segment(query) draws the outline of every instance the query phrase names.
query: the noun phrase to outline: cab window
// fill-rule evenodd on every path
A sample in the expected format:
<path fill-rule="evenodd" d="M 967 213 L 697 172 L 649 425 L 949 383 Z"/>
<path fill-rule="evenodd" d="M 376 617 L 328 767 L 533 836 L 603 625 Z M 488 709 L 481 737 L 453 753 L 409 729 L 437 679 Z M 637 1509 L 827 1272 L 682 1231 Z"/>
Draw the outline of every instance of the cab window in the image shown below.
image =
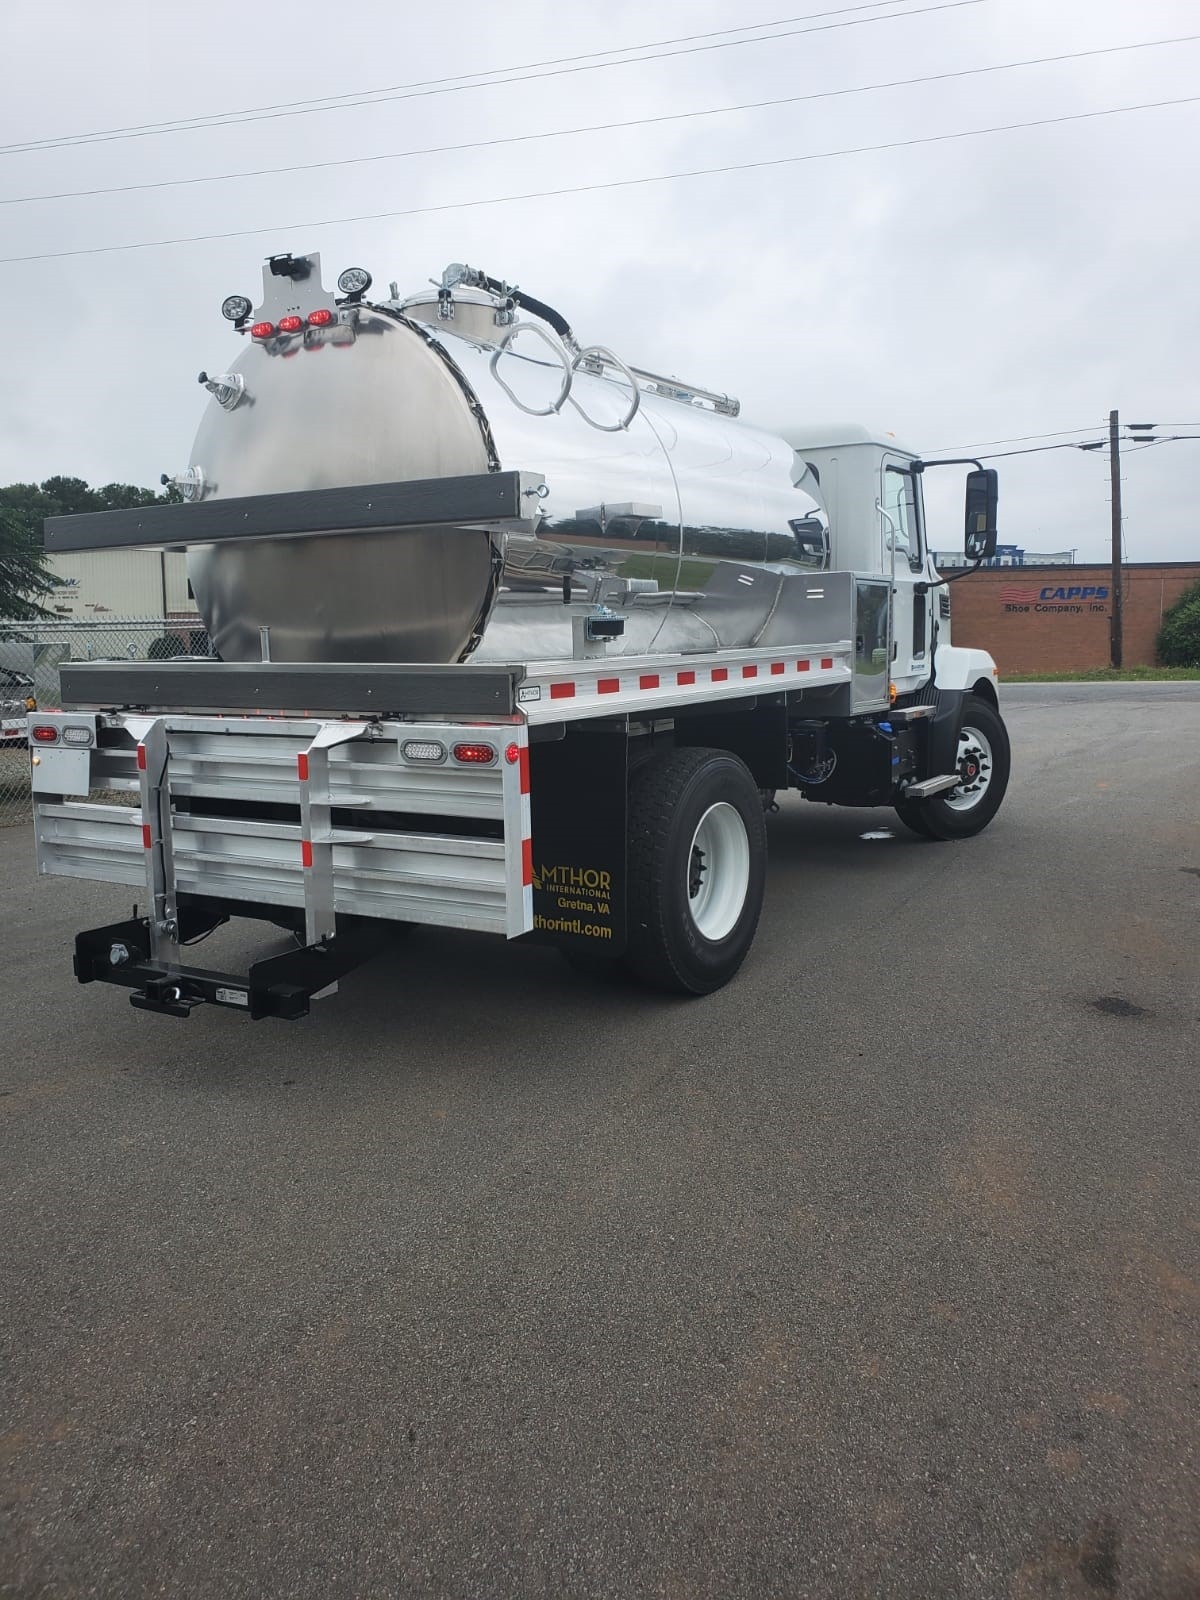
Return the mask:
<path fill-rule="evenodd" d="M 923 565 L 918 516 L 916 510 L 912 475 L 884 469 L 882 503 L 884 509 L 883 528 L 885 558 L 889 556 L 894 541 L 897 564 L 904 559 L 913 572 L 919 572 Z"/>

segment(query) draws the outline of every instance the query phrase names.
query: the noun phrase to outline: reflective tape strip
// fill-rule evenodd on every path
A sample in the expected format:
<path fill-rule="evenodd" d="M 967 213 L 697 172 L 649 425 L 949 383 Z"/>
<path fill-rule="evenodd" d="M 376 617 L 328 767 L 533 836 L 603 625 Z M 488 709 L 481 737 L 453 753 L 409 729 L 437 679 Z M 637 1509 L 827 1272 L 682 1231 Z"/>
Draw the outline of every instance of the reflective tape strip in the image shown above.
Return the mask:
<path fill-rule="evenodd" d="M 676 673 L 676 681 L 679 686 L 686 686 L 693 685 L 696 680 L 696 675 L 694 671 L 690 670 L 683 670 Z"/>
<path fill-rule="evenodd" d="M 754 664 L 747 664 L 742 666 L 742 675 L 743 679 L 752 679 L 757 677 L 758 673 L 758 666 Z"/>
<path fill-rule="evenodd" d="M 618 693 L 620 689 L 620 678 L 603 678 L 598 680 L 597 687 L 597 693 L 602 694 Z"/>
<path fill-rule="evenodd" d="M 525 838 L 522 842 L 522 883 L 524 887 L 532 886 L 533 879 L 532 838 Z"/>
<path fill-rule="evenodd" d="M 820 665 L 822 670 L 832 670 L 834 663 L 832 658 L 822 658 Z"/>
<path fill-rule="evenodd" d="M 519 761 L 519 785 L 521 795 L 528 795 L 530 791 L 530 753 L 527 745 L 520 748 Z"/>
<path fill-rule="evenodd" d="M 782 675 L 785 671 L 785 665 L 782 661 L 777 663 L 772 663 L 770 667 L 770 671 L 772 675 Z"/>
<path fill-rule="evenodd" d="M 643 690 L 651 690 L 659 688 L 660 684 L 660 676 L 657 674 L 647 674 L 639 677 L 639 688 Z"/>
<path fill-rule="evenodd" d="M 145 748 L 143 744 L 138 744 L 136 755 L 136 762 L 138 770 L 145 771 L 147 767 L 147 760 Z"/>
<path fill-rule="evenodd" d="M 143 845 L 145 849 L 151 849 L 153 845 L 152 830 L 150 824 L 142 824 L 142 833 Z"/>
<path fill-rule="evenodd" d="M 576 688 L 574 682 L 560 682 L 550 684 L 550 699 L 573 698 L 576 692 Z"/>
<path fill-rule="evenodd" d="M 306 840 L 301 840 L 301 848 L 302 866 L 306 869 L 311 869 L 313 865 L 313 847 L 310 841 Z"/>
<path fill-rule="evenodd" d="M 297 764 L 299 780 L 302 782 L 307 782 L 309 778 L 309 759 L 307 753 L 301 753 L 297 754 Z"/>
<path fill-rule="evenodd" d="M 713 682 L 723 682 L 727 680 L 729 676 L 729 672 L 727 668 L 723 667 L 716 667 L 711 670 L 711 678 Z"/>
<path fill-rule="evenodd" d="M 806 660 L 796 662 L 798 672 L 806 672 L 810 670 L 810 662 Z"/>

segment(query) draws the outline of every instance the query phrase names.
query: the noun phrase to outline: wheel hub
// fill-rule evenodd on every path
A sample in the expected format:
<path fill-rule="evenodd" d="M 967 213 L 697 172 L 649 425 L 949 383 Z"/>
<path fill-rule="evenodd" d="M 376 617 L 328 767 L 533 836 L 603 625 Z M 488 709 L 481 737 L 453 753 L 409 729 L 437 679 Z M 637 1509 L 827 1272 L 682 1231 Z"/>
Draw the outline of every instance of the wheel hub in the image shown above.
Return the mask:
<path fill-rule="evenodd" d="M 695 830 L 688 859 L 687 876 L 688 909 L 694 926 L 703 937 L 714 942 L 725 938 L 736 925 L 746 901 L 750 880 L 750 848 L 745 824 L 735 807 L 725 802 L 717 802 L 704 813 Z"/>
<path fill-rule="evenodd" d="M 945 798 L 946 804 L 958 811 L 970 810 L 980 802 L 989 787 L 993 766 L 992 750 L 989 741 L 980 730 L 965 726 L 960 732 L 957 765 L 959 783 Z"/>
<path fill-rule="evenodd" d="M 694 844 L 692 848 L 689 871 L 689 898 L 694 900 L 699 893 L 702 885 L 706 868 L 706 852 L 698 846 Z"/>

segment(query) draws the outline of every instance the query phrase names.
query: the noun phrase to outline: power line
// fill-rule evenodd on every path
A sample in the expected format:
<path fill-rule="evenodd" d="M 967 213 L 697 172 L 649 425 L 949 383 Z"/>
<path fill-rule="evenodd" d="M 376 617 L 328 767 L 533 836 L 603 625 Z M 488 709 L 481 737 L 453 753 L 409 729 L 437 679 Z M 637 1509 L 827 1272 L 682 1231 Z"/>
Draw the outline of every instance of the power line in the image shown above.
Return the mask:
<path fill-rule="evenodd" d="M 998 452 L 979 456 L 980 460 L 1000 459 L 1050 451 L 1078 449 L 1085 448 L 1085 445 L 1075 441 L 1069 441 L 1064 443 L 1034 446 L 1023 449 Z M 1086 448 L 1101 447 L 1105 441 L 1101 439 L 1096 441 L 1094 446 L 1089 442 Z"/>
<path fill-rule="evenodd" d="M 802 21 L 909 3 L 909 0 L 867 0 L 863 3 L 696 34 L 680 36 L 556 58 L 545 59 L 440 78 L 402 83 L 370 89 L 237 109 L 231 111 L 100 130 L 79 134 L 54 136 L 0 147 L 0 153 L 10 153 L 115 136 L 186 130 L 190 128 L 221 125 L 220 119 L 256 116 L 261 113 L 307 109 L 336 109 L 336 103 L 351 100 L 368 105 L 376 102 L 372 98 L 400 91 L 440 88 L 451 86 L 485 87 L 489 84 L 469 84 L 470 79 L 493 78 L 502 73 L 522 73 L 539 68 L 558 67 L 643 50 L 654 50 L 772 28 L 781 28 Z"/>
<path fill-rule="evenodd" d="M 940 447 L 929 453 L 939 455 L 957 451 L 975 451 L 985 449 L 995 445 L 1013 443 L 1023 443 L 1031 441 L 1052 438 L 1059 438 L 1067 434 L 1080 435 L 1091 433 L 1098 424 L 1063 430 L 1055 430 L 1024 436 L 1018 436 L 974 443 Z"/>
<path fill-rule="evenodd" d="M 653 185 L 695 178 L 736 173 L 935 144 L 1001 133 L 1089 120 L 1147 110 L 1194 104 L 1200 100 L 1200 94 L 1001 125 L 856 147 L 626 179 L 400 209 L 197 235 L 6 257 L 0 257 L 0 264 L 14 264 L 97 255 L 282 233 L 294 230 L 443 213 L 496 205 Z"/>
<path fill-rule="evenodd" d="M 378 97 L 332 105 L 311 104 L 297 109 L 265 110 L 257 113 L 215 114 L 212 118 L 71 136 L 0 147 L 0 155 L 26 153 L 205 129 L 341 110 L 575 74 L 726 49 L 917 16 L 985 3 L 985 0 L 942 0 L 935 4 L 882 16 L 854 17 L 846 21 L 822 23 L 815 27 L 791 28 L 749 39 L 737 39 L 698 45 L 620 60 L 522 73 L 484 83 L 459 83 L 448 87 L 408 88 L 396 93 L 371 91 Z M 817 16 L 840 13 L 813 13 Z M 860 6 L 845 9 L 864 9 Z"/>
<path fill-rule="evenodd" d="M 980 460 L 998 459 L 1057 450 L 1102 450 L 1108 441 L 1104 438 L 1085 441 L 1069 441 L 1057 444 L 1034 446 L 1026 449 L 998 452 L 979 456 Z M 1138 449 L 1148 448 L 1182 439 L 1200 439 L 1200 435 L 1177 435 L 1155 440 L 1140 440 L 1137 434 L 1126 434 L 1120 439 L 1120 444 L 1130 446 L 1128 453 L 1136 453 Z"/>
<path fill-rule="evenodd" d="M 1080 435 L 1093 433 L 1100 423 L 1062 430 L 1054 430 L 1023 436 L 1014 436 L 988 441 L 939 447 L 929 454 L 946 454 L 952 451 L 973 451 L 985 449 L 993 445 L 1012 443 L 1023 443 L 1035 440 L 1063 437 L 1065 435 Z M 1165 427 L 1188 428 L 1200 428 L 1200 423 L 1162 423 L 1153 425 L 1156 429 Z M 1130 438 L 1134 439 L 1138 435 L 1130 433 Z"/>
<path fill-rule="evenodd" d="M 1198 34 L 1079 51 L 836 89 L 733 105 L 554 130 L 401 151 L 234 172 L 6 198 L 0 198 L 0 206 L 109 195 L 304 172 L 565 138 L 772 108 L 996 73 L 1045 64 L 1053 64 L 1178 44 L 1200 41 Z"/>

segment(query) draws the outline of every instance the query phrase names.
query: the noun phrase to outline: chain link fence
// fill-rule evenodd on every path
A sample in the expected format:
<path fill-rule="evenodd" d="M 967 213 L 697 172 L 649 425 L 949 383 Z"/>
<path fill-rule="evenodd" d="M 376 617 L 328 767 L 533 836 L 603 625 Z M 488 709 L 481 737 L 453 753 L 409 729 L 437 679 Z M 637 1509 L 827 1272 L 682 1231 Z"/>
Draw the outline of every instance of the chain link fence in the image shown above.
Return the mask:
<path fill-rule="evenodd" d="M 110 660 L 154 660 L 183 656 L 212 656 L 211 640 L 197 618 L 102 618 L 62 621 L 0 622 L 0 827 L 28 821 L 31 815 L 29 752 L 26 741 L 26 721 L 37 709 L 52 710 L 61 706 L 60 669 L 64 662 Z"/>

